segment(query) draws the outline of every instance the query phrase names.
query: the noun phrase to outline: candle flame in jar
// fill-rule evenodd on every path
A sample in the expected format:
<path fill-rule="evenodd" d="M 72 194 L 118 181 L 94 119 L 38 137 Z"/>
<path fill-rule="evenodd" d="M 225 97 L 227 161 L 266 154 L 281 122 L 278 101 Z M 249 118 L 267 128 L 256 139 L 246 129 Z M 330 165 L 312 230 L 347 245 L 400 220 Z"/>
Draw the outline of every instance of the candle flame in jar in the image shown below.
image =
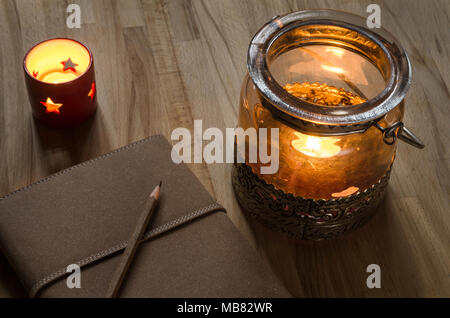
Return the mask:
<path fill-rule="evenodd" d="M 339 141 L 339 138 L 323 137 L 311 136 L 298 132 L 294 132 L 297 139 L 292 140 L 291 145 L 292 143 L 293 148 L 302 153 L 306 155 L 311 157 L 322 158 L 329 158 L 334 156 L 341 151 L 341 147 L 337 146 L 335 143 Z"/>

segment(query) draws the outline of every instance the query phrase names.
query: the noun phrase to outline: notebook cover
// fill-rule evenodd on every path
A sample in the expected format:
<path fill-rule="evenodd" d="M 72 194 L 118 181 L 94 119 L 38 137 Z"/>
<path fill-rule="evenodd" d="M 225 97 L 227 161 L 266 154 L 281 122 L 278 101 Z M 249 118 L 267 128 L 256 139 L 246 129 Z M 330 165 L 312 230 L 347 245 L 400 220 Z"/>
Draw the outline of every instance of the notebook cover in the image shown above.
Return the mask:
<path fill-rule="evenodd" d="M 0 199 L 0 247 L 27 291 L 33 297 L 105 297 L 110 280 L 149 193 L 159 181 L 163 180 L 163 191 L 157 210 L 120 291 L 119 297 L 290 297 L 289 293 L 280 284 L 266 264 L 259 257 L 228 219 L 223 208 L 215 202 L 201 184 L 184 164 L 174 164 L 170 157 L 171 145 L 161 136 L 153 136 L 92 160 L 62 171 Z M 71 264 L 81 265 L 81 288 L 68 289 L 66 267 Z"/>

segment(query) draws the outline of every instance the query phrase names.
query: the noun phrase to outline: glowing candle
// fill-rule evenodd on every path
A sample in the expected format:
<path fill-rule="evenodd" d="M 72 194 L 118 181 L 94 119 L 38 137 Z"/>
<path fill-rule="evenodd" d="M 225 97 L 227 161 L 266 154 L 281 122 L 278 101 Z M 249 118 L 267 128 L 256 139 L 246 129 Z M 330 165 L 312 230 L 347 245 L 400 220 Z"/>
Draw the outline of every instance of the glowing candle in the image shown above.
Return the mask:
<path fill-rule="evenodd" d="M 33 47 L 26 55 L 24 61 L 24 69 L 27 87 L 34 117 L 47 124 L 54 127 L 71 127 L 79 124 L 92 116 L 96 109 L 95 75 L 92 54 L 86 46 L 74 40 L 58 38 L 42 42 Z"/>
<path fill-rule="evenodd" d="M 320 158 L 328 158 L 332 157 L 338 153 L 342 149 L 334 143 L 339 142 L 340 138 L 319 137 L 306 135 L 299 132 L 295 132 L 295 134 L 298 139 L 293 140 L 291 144 L 295 149 L 308 156 Z"/>

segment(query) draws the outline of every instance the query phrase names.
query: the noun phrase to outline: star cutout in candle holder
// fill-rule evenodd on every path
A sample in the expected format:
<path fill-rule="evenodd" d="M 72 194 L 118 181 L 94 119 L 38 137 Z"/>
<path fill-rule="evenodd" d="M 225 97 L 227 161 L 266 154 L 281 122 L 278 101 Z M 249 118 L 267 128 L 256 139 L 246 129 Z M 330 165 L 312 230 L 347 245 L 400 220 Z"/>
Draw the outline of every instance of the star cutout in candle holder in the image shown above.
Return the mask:
<path fill-rule="evenodd" d="M 77 72 L 76 71 L 75 67 L 79 65 L 77 64 L 76 64 L 72 61 L 70 57 L 69 57 L 67 61 L 62 61 L 61 64 L 63 64 L 63 71 L 72 70 L 73 72 Z"/>
<path fill-rule="evenodd" d="M 91 99 L 91 101 L 93 101 L 95 94 L 96 90 L 95 83 L 94 81 L 91 86 L 91 90 L 89 91 L 88 95 Z"/>
<path fill-rule="evenodd" d="M 55 103 L 51 100 L 52 99 L 48 97 L 46 101 L 47 102 L 39 102 L 46 107 L 46 111 L 49 113 L 53 113 L 60 114 L 60 112 L 59 108 L 60 108 L 64 105 L 62 104 Z"/>

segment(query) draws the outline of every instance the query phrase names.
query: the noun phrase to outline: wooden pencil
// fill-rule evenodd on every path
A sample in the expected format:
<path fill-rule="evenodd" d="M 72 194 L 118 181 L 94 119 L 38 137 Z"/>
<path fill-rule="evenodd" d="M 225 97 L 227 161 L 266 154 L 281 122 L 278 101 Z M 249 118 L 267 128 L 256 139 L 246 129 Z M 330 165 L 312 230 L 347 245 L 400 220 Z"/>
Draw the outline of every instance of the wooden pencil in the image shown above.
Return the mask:
<path fill-rule="evenodd" d="M 111 280 L 107 294 L 108 299 L 117 297 L 123 281 L 132 262 L 140 241 L 146 230 L 155 209 L 160 195 L 161 182 L 151 193 L 145 205 L 145 207 L 137 223 L 135 230 L 128 241 L 127 246 L 122 255 L 121 260 Z"/>

